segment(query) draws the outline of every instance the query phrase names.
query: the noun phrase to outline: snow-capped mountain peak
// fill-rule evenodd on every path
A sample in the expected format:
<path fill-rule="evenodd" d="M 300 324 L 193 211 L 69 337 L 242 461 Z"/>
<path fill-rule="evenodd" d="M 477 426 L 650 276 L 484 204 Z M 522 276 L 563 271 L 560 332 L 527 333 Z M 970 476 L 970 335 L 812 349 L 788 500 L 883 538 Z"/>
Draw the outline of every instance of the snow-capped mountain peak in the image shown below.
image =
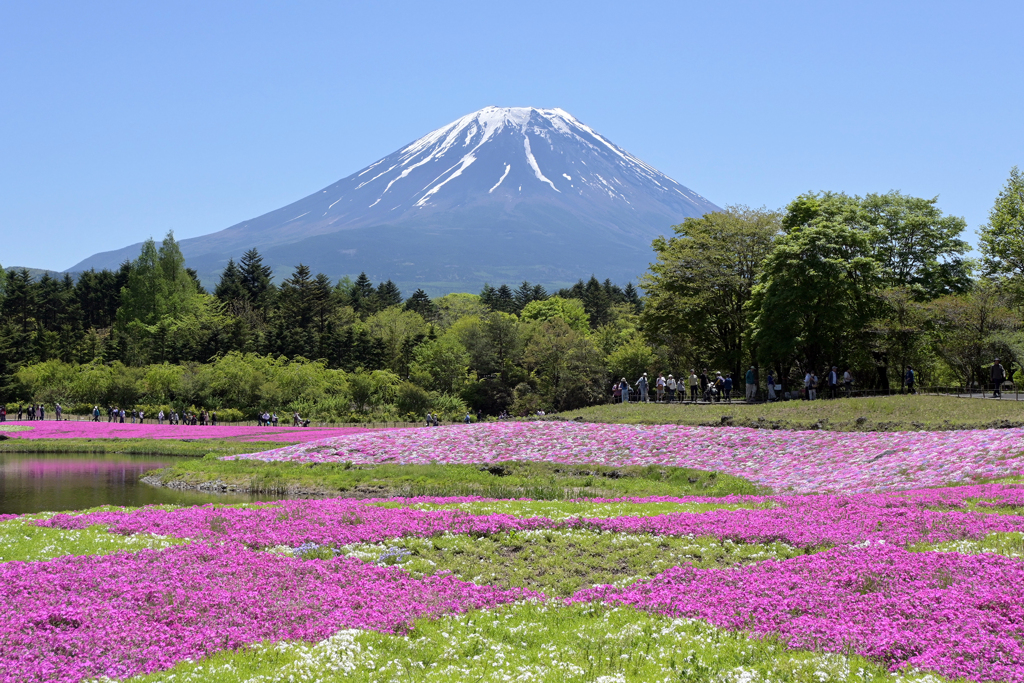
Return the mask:
<path fill-rule="evenodd" d="M 365 272 L 379 280 L 468 283 L 457 286 L 462 292 L 487 280 L 561 282 L 596 273 L 626 281 L 640 275 L 650 259 L 650 241 L 689 216 L 699 216 L 718 207 L 619 147 L 563 109 L 489 106 L 451 121 L 355 173 L 292 204 L 210 235 L 182 241 L 181 247 L 190 265 L 209 277 L 250 247 L 260 248 L 269 264 L 289 267 L 300 261 L 331 276 Z M 75 266 L 75 270 L 118 265 L 134 248 L 97 255 Z M 474 247 L 476 255 L 448 251 L 455 237 Z"/>

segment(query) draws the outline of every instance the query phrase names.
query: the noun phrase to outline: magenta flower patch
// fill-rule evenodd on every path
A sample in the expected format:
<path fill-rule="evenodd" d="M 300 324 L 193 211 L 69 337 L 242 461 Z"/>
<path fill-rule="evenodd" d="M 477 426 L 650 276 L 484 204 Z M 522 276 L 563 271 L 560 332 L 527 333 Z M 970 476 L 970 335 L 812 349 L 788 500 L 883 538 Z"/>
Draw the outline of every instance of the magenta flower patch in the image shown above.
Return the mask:
<path fill-rule="evenodd" d="M 962 676 L 978 680 L 1024 681 L 1024 602 L 1020 598 L 1024 577 L 1024 562 L 991 555 L 965 556 L 952 553 L 912 553 L 896 548 L 875 546 L 863 548 L 843 548 L 780 562 L 771 560 L 747 567 L 699 570 L 686 566 L 670 569 L 651 581 L 621 589 L 604 587 L 582 591 L 570 600 L 577 602 L 603 601 L 627 605 L 662 614 L 703 619 L 723 628 L 748 630 L 757 635 L 778 635 L 791 647 L 841 652 L 851 649 L 861 655 L 877 658 L 896 668 L 909 666 L 934 671 L 953 678 Z"/>
<path fill-rule="evenodd" d="M 725 472 L 782 491 L 803 493 L 883 491 L 962 483 L 980 479 L 1024 475 L 1024 429 L 976 430 L 936 432 L 847 432 L 766 430 L 736 427 L 642 426 L 610 424 L 510 422 L 423 429 L 377 431 L 325 439 L 249 455 L 227 456 L 223 459 L 252 459 L 268 461 L 382 463 L 453 463 L 472 464 L 512 460 L 613 465 L 670 465 Z"/>
<path fill-rule="evenodd" d="M 118 678 L 168 668 L 178 661 L 265 640 L 297 639 L 320 640 L 345 627 L 392 631 L 401 629 L 416 618 L 490 607 L 530 596 L 530 591 L 508 591 L 473 585 L 446 576 L 414 580 L 398 569 L 382 568 L 345 558 L 304 561 L 270 553 L 253 552 L 234 542 L 217 545 L 199 544 L 133 554 L 63 558 L 46 562 L 0 564 L 0 682 L 45 681 L 71 682 L 102 675 Z"/>

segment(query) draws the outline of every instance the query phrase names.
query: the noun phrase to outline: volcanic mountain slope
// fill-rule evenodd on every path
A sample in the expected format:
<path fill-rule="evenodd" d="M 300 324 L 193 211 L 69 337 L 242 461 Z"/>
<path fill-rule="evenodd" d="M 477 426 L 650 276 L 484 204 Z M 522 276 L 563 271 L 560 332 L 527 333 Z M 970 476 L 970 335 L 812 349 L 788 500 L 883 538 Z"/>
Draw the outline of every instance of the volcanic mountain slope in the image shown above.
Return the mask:
<path fill-rule="evenodd" d="M 420 286 L 432 293 L 479 290 L 483 283 L 530 281 L 556 286 L 595 274 L 624 284 L 640 275 L 652 259 L 650 241 L 684 219 L 718 209 L 714 204 L 634 157 L 561 109 L 487 107 L 434 131 L 360 171 L 290 205 L 209 235 L 181 241 L 188 265 L 198 270 L 206 283 L 213 283 L 228 259 L 256 246 L 281 279 L 299 262 L 335 278 L 365 271 L 374 280 L 392 279 L 406 292 Z M 138 244 L 121 250 L 93 255 L 70 270 L 111 267 L 138 254 Z"/>

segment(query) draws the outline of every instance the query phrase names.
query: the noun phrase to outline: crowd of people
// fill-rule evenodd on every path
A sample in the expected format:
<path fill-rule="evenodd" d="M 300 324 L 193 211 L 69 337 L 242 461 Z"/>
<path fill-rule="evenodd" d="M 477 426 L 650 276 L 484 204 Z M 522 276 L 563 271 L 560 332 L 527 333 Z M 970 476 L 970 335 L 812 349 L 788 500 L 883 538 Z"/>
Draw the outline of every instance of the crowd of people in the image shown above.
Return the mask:
<path fill-rule="evenodd" d="M 625 376 L 612 385 L 611 400 L 615 403 L 641 402 L 696 403 L 732 402 L 734 391 L 738 391 L 739 387 L 731 372 L 711 372 L 706 368 L 698 372 L 694 369 L 677 379 L 673 374 L 665 375 L 661 372 L 652 383 L 645 371 L 631 386 Z M 822 398 L 838 398 L 841 390 L 844 397 L 851 397 L 853 390 L 853 376 L 849 369 L 841 373 L 834 365 L 822 378 L 809 369 L 806 373 L 799 396 L 804 400 L 817 400 L 819 388 L 826 394 Z M 786 398 L 796 398 L 782 392 L 783 385 L 772 370 L 767 373 L 765 395 L 760 392 L 757 369 L 752 365 L 744 375 L 744 401 L 756 402 L 762 399 L 771 402 Z M 913 377 L 911 369 L 909 389 L 913 391 Z"/>
<path fill-rule="evenodd" d="M 27 406 L 18 405 L 16 415 L 18 421 L 26 420 L 31 421 L 46 419 L 46 409 L 44 404 L 40 403 Z M 55 420 L 63 420 L 63 409 L 59 403 L 54 403 L 54 410 Z M 8 413 L 5 405 L 0 405 L 0 422 L 5 422 Z"/>

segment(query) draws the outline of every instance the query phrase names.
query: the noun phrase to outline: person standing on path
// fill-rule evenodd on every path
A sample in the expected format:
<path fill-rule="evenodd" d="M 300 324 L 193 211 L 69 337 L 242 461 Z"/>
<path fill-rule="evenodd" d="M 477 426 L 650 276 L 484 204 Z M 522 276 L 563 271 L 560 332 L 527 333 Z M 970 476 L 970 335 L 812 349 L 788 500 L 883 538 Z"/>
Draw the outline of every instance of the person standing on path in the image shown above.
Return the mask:
<path fill-rule="evenodd" d="M 62 413 L 62 408 L 60 404 L 59 403 L 55 403 L 55 418 L 58 423 L 61 419 Z"/>
<path fill-rule="evenodd" d="M 813 400 L 812 390 L 813 391 L 812 385 L 813 377 L 812 371 L 808 370 L 805 375 L 804 382 L 805 387 L 804 396 L 804 400 Z"/>
<path fill-rule="evenodd" d="M 839 379 L 837 366 L 832 366 L 832 367 L 828 374 L 827 379 L 829 391 L 829 398 L 834 399 L 838 397 L 838 385 Z"/>
<path fill-rule="evenodd" d="M 710 381 L 707 368 L 705 368 L 699 376 L 699 380 L 700 394 L 705 397 L 707 396 L 710 383 Z"/>
<path fill-rule="evenodd" d="M 1006 379 L 1006 375 L 1005 370 L 1001 364 L 998 356 L 994 361 L 991 371 L 991 382 L 993 386 L 993 398 L 1001 398 L 1001 385 Z"/>
<path fill-rule="evenodd" d="M 767 377 L 767 387 L 768 402 L 773 402 L 777 400 L 777 396 L 775 391 L 774 376 L 773 371 L 769 370 Z"/>
<path fill-rule="evenodd" d="M 849 368 L 843 373 L 843 379 L 845 394 L 846 398 L 852 398 L 852 387 L 853 379 L 852 374 Z"/>
<path fill-rule="evenodd" d="M 731 403 L 731 394 L 733 387 L 733 378 L 731 373 L 727 373 L 724 379 L 723 384 L 723 391 L 725 396 L 726 402 Z"/>
<path fill-rule="evenodd" d="M 648 391 L 649 387 L 646 373 L 645 371 L 637 381 L 637 386 L 640 395 L 639 402 L 648 402 Z"/>
<path fill-rule="evenodd" d="M 620 380 L 619 386 L 620 384 L 622 403 L 629 403 L 630 393 L 630 387 L 625 377 Z"/>
<path fill-rule="evenodd" d="M 666 382 L 668 397 L 668 402 L 670 403 L 674 402 L 677 389 L 677 383 L 673 376 L 674 375 L 669 374 Z"/>
<path fill-rule="evenodd" d="M 904 380 L 904 384 L 906 385 L 907 389 L 907 393 L 912 395 L 916 393 L 914 389 L 915 375 L 912 367 L 908 365 L 907 368 Z"/>
<path fill-rule="evenodd" d="M 755 401 L 757 396 L 756 375 L 754 366 L 750 366 L 745 375 L 745 399 L 749 404 Z"/>
<path fill-rule="evenodd" d="M 660 403 L 663 401 L 666 387 L 666 381 L 663 373 L 659 373 L 659 375 L 656 381 L 656 401 Z"/>

